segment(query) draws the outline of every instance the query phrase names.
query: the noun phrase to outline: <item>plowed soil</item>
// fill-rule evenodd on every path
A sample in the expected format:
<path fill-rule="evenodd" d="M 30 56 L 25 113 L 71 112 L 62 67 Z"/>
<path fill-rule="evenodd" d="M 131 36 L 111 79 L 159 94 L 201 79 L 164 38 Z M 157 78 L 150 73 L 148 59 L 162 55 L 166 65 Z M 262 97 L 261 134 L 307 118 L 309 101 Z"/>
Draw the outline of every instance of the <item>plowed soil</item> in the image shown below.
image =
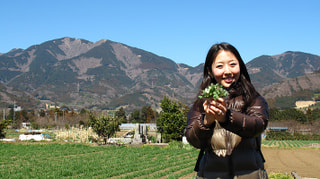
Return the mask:
<path fill-rule="evenodd" d="M 291 175 L 291 172 L 294 171 L 301 177 L 320 178 L 320 149 L 292 149 L 270 148 L 262 148 L 263 154 L 266 160 L 265 167 L 268 173 L 287 173 Z"/>

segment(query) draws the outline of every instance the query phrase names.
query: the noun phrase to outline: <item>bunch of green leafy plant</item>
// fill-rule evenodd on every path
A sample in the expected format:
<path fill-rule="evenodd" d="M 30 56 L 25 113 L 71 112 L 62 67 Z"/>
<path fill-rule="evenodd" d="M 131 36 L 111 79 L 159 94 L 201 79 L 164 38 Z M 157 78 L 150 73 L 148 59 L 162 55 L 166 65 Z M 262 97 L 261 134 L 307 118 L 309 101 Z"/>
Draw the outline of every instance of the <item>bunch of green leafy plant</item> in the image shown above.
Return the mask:
<path fill-rule="evenodd" d="M 198 96 L 200 99 L 203 98 L 213 98 L 213 100 L 215 100 L 222 97 L 227 97 L 229 94 L 223 87 L 221 84 L 217 83 L 218 84 L 212 84 L 203 90 L 202 89 L 202 94 Z"/>

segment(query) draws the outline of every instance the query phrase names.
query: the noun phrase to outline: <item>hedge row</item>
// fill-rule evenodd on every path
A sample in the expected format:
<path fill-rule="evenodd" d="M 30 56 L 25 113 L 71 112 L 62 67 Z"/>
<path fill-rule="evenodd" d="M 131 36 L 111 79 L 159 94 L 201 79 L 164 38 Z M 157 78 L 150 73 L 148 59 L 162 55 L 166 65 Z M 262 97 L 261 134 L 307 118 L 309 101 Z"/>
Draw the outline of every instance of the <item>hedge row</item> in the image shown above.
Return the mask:
<path fill-rule="evenodd" d="M 295 132 L 292 134 L 288 132 L 284 132 L 268 131 L 266 136 L 266 140 L 320 140 L 320 135 L 318 134 L 302 134 L 298 132 Z"/>

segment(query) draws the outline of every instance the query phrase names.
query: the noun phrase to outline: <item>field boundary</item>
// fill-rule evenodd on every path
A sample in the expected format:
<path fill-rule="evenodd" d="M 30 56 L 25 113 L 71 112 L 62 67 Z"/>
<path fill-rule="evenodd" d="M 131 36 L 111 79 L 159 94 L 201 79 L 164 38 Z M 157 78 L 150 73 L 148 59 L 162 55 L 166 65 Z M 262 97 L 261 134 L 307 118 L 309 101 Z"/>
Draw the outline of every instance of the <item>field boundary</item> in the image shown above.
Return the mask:
<path fill-rule="evenodd" d="M 262 141 L 262 147 L 270 148 L 320 148 L 320 141 L 315 141 L 297 140 L 266 140 Z"/>

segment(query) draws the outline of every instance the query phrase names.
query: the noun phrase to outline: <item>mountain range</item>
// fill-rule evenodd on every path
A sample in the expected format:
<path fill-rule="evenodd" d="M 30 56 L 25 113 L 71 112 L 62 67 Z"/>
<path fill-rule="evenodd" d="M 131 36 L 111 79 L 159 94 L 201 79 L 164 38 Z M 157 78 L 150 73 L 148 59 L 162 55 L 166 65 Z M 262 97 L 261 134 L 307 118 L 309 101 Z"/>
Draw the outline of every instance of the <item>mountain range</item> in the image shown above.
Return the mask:
<path fill-rule="evenodd" d="M 45 103 L 55 104 L 59 106 L 67 106 L 74 109 L 86 108 L 96 110 L 110 110 L 121 106 L 130 111 L 140 108 L 144 105 L 149 105 L 156 109 L 160 109 L 160 102 L 164 96 L 169 96 L 174 100 L 180 101 L 186 104 L 191 104 L 196 97 L 199 85 L 202 79 L 203 63 L 195 67 L 184 64 L 178 64 L 170 59 L 133 47 L 124 44 L 103 39 L 94 43 L 83 39 L 65 37 L 48 41 L 38 45 L 34 45 L 26 49 L 14 49 L 9 52 L 0 55 L 0 95 L 1 107 L 7 107 L 15 101 L 26 109 L 35 109 L 43 107 Z M 252 60 L 246 64 L 253 83 L 259 91 L 267 90 L 269 85 L 293 78 L 314 73 L 320 69 L 320 56 L 299 52 L 289 52 L 273 56 L 263 55 Z"/>

